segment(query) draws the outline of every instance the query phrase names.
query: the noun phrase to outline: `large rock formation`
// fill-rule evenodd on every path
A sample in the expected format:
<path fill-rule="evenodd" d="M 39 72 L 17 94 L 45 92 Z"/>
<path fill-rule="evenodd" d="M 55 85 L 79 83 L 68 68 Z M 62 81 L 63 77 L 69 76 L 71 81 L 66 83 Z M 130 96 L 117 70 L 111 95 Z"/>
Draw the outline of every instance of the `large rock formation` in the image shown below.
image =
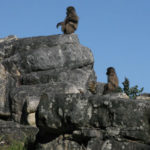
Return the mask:
<path fill-rule="evenodd" d="M 73 141 L 80 145 L 77 149 L 81 149 L 94 150 L 102 150 L 106 149 L 115 150 L 142 150 L 142 149 L 146 150 L 150 149 L 150 146 L 148 146 L 150 143 L 150 101 L 141 101 L 125 99 L 117 99 L 109 98 L 106 96 L 101 96 L 97 95 L 89 97 L 81 94 L 63 94 L 53 93 L 47 92 L 42 95 L 41 98 L 37 113 L 37 124 L 40 130 L 38 136 L 37 135 L 39 145 L 38 150 L 42 150 L 55 149 L 53 146 L 59 144 L 58 140 L 61 134 L 64 138 L 63 139 L 66 144 L 67 149 L 71 150 L 73 146 L 69 146 L 71 143 Z M 60 144 L 63 148 L 63 143 L 61 140 Z M 70 142 L 67 142 L 69 138 Z"/>
<path fill-rule="evenodd" d="M 3 53 L 0 70 L 2 70 L 0 75 L 2 84 L 2 89 L 9 89 L 7 90 L 2 90 L 2 99 L 0 101 L 3 105 L 1 105 L 1 115 L 7 116 L 11 115 L 14 121 L 25 124 L 30 123 L 30 119 L 34 114 L 38 105 L 40 98 L 41 93 L 48 89 L 57 90 L 61 90 L 66 93 L 74 93 L 87 92 L 87 82 L 91 80 L 96 80 L 93 69 L 93 62 L 94 60 L 91 51 L 87 48 L 82 46 L 79 42 L 77 36 L 73 34 L 74 35 L 63 35 L 44 37 L 40 37 L 20 39 L 11 41 L 4 40 L 1 45 L 1 49 L 0 49 Z M 10 96 L 8 101 L 8 95 Z M 9 94 L 7 93 L 9 90 Z"/>
<path fill-rule="evenodd" d="M 59 35 L 43 37 L 37 37 L 18 39 L 12 36 L 5 39 L 0 39 L 0 87 L 1 91 L 0 106 L 0 119 L 5 119 L 2 124 L 10 124 L 8 128 L 13 124 L 14 131 L 21 130 L 24 134 L 23 128 L 30 132 L 33 130 L 32 139 L 36 139 L 32 145 L 32 149 L 39 150 L 106 150 L 150 150 L 150 101 L 142 100 L 131 100 L 127 98 L 118 98 L 120 97 L 124 97 L 124 94 L 102 95 L 104 84 L 102 83 L 97 83 L 96 95 L 91 93 L 88 86 L 91 81 L 96 83 L 96 77 L 93 68 L 94 61 L 92 53 L 89 49 L 80 44 L 77 35 L 73 34 L 69 35 Z M 26 136 L 28 136 L 27 132 L 25 132 Z M 29 145 L 29 150 L 32 150 Z M 6 120 L 12 120 L 11 122 Z"/>

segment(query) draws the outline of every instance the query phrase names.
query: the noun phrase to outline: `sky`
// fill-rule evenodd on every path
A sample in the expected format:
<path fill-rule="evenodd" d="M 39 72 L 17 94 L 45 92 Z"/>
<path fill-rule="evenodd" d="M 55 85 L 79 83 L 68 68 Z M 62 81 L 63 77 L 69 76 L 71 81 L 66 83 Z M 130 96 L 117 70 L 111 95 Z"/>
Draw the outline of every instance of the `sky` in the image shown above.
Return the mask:
<path fill-rule="evenodd" d="M 61 34 L 61 29 L 56 29 L 56 24 L 59 22 L 64 20 L 66 13 L 66 7 L 71 6 L 75 6 L 78 16 L 80 17 L 78 29 L 76 32 L 79 38 L 81 44 L 91 49 L 93 53 L 95 62 L 94 63 L 94 68 L 99 82 L 107 82 L 106 71 L 107 67 L 113 66 L 116 70 L 121 86 L 123 81 L 126 76 L 130 81 L 131 86 L 137 85 L 141 88 L 144 87 L 144 92 L 150 92 L 149 77 L 150 79 L 150 69 L 146 68 L 150 66 L 150 0 L 0 0 L 0 36 L 1 38 L 5 37 L 9 35 L 15 35 L 20 38 L 26 37 L 37 36 L 45 36 L 50 35 Z"/>

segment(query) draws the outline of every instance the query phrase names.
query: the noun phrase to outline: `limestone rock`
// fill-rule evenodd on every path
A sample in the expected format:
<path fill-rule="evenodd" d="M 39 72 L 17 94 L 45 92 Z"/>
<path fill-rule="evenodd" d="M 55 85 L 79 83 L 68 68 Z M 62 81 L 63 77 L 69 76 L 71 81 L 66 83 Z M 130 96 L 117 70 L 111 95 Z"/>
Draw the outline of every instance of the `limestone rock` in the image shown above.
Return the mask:
<path fill-rule="evenodd" d="M 32 126 L 36 126 L 35 113 L 30 113 L 29 115 L 28 113 L 27 119 L 27 123 Z"/>
<path fill-rule="evenodd" d="M 84 145 L 81 145 L 76 142 L 71 140 L 67 140 L 65 136 L 65 134 L 63 138 L 63 136 L 60 136 L 54 140 L 48 143 L 44 144 L 38 144 L 36 148 L 36 150 L 65 150 L 63 149 L 68 150 L 85 150 L 85 149 Z"/>
<path fill-rule="evenodd" d="M 14 43 L 18 38 L 14 35 L 10 35 L 10 36 L 3 38 L 0 39 L 0 60 L 4 60 L 2 59 L 5 58 L 9 56 L 13 53 L 13 47 Z"/>
<path fill-rule="evenodd" d="M 38 106 L 41 94 L 45 91 L 50 91 L 54 88 L 60 89 L 58 92 L 62 91 L 62 93 L 84 93 L 91 94 L 86 86 L 89 81 L 96 81 L 96 77 L 93 68 L 94 59 L 91 50 L 81 45 L 79 42 L 77 35 L 73 34 L 68 35 L 60 35 L 37 37 L 18 39 L 14 36 L 10 36 L 0 40 L 0 52 L 1 64 L 0 71 L 1 69 L 0 79 L 3 84 L 2 85 L 1 90 L 2 96 L 0 100 L 1 106 L 0 112 L 3 114 L 5 109 L 5 115 L 11 116 L 14 121 L 21 123 L 28 124 L 28 117 L 30 113 L 35 113 Z M 6 112 L 6 108 L 8 109 Z"/>
<path fill-rule="evenodd" d="M 64 133 L 73 133 L 73 141 L 79 142 L 80 139 L 80 145 L 87 145 L 89 142 L 89 146 L 86 146 L 87 149 L 95 150 L 112 149 L 117 150 L 116 143 L 127 143 L 130 146 L 124 146 L 127 150 L 132 148 L 133 146 L 135 150 L 138 146 L 142 150 L 142 148 L 148 149 L 149 148 L 148 144 L 150 143 L 150 132 L 149 134 L 150 127 L 149 123 L 150 109 L 150 101 L 127 100 L 122 98 L 112 98 L 98 95 L 94 95 L 89 97 L 83 94 L 62 94 L 47 92 L 42 95 L 36 116 L 37 116 L 37 124 L 39 131 L 37 138 L 39 142 L 43 142 L 47 139 L 47 143 L 51 142 L 51 140 L 47 138 L 50 135 L 56 137 L 56 138 Z M 99 139 L 101 142 L 91 146 L 90 141 L 95 138 Z M 88 126 L 88 131 L 92 131 L 92 129 L 99 129 L 99 134 L 95 132 L 83 132 L 83 128 L 87 128 Z M 129 141 L 131 140 L 138 141 L 137 145 Z M 121 144 L 119 148 L 118 146 L 118 150 L 123 149 Z M 113 139 L 113 141 L 110 140 Z"/>
<path fill-rule="evenodd" d="M 13 40 L 17 40 L 18 38 L 14 35 L 9 35 L 9 36 L 4 38 L 0 38 L 0 43 L 5 42 L 12 42 Z"/>
<path fill-rule="evenodd" d="M 129 96 L 126 95 L 126 93 L 118 92 L 120 93 L 110 93 L 103 96 L 105 97 L 109 97 L 113 99 L 123 98 L 124 99 L 129 99 Z"/>
<path fill-rule="evenodd" d="M 27 117 L 29 113 L 33 113 L 35 112 L 40 99 L 40 93 L 42 92 L 43 86 L 25 86 L 23 85 L 12 89 L 10 93 L 11 101 L 11 107 L 12 119 L 17 122 L 26 124 L 27 122 Z"/>
<path fill-rule="evenodd" d="M 7 72 L 2 64 L 0 64 L 0 117 L 2 117 L 6 118 L 10 116 L 11 114 L 10 115 L 9 102 L 8 98 L 9 84 L 9 76 Z"/>
<path fill-rule="evenodd" d="M 97 93 L 95 94 L 99 95 L 103 95 L 103 94 L 105 83 L 99 82 L 97 82 Z"/>
<path fill-rule="evenodd" d="M 150 148 L 150 146 L 145 144 L 139 143 L 133 142 L 135 141 L 122 142 L 118 142 L 114 140 L 108 140 L 102 141 L 101 139 L 95 138 L 97 139 L 93 139 L 88 143 L 87 150 L 149 150 Z"/>
<path fill-rule="evenodd" d="M 0 39 L 0 113 L 0 119 L 4 119 L 8 121 L 0 121 L 0 132 L 1 136 L 6 135 L 17 140 L 21 140 L 26 137 L 28 138 L 32 137 L 32 142 L 26 142 L 30 145 L 27 149 L 31 150 L 65 150 L 63 149 L 70 150 L 150 150 L 150 101 L 146 100 L 131 100 L 123 93 L 117 93 L 102 95 L 105 83 L 97 82 L 95 73 L 93 69 L 94 59 L 91 50 L 81 45 L 76 34 L 69 34 L 67 35 L 60 35 L 37 37 L 18 39 L 14 37 L 9 37 L 4 39 Z M 0 138 L 0 150 L 6 141 L 5 138 Z M 96 83 L 91 86 L 94 90 L 90 91 L 88 87 L 89 83 Z M 39 130 L 35 126 L 35 122 Z"/>
<path fill-rule="evenodd" d="M 141 94 L 141 95 L 136 97 L 136 99 L 141 100 L 150 100 L 150 94 L 148 93 L 145 93 Z"/>

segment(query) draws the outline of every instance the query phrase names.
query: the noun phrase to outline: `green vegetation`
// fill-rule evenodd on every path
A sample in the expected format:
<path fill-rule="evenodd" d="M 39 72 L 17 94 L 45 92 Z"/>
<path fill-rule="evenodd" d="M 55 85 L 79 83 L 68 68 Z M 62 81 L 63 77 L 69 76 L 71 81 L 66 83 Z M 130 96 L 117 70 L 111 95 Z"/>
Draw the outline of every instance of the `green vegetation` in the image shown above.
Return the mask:
<path fill-rule="evenodd" d="M 14 138 L 9 135 L 2 135 L 4 136 L 0 136 L 0 150 L 27 150 L 28 143 L 30 139 L 26 138 L 23 140 L 18 140 Z"/>
<path fill-rule="evenodd" d="M 136 99 L 137 95 L 138 96 L 143 92 L 144 88 L 143 87 L 140 89 L 139 90 L 137 85 L 135 85 L 135 86 L 130 88 L 130 83 L 128 79 L 129 78 L 125 78 L 125 81 L 121 84 L 123 84 L 123 88 L 122 89 L 121 88 L 122 92 L 126 93 L 129 97 L 129 98 L 134 99 Z"/>
<path fill-rule="evenodd" d="M 34 148 L 34 140 L 35 140 L 32 136 L 24 137 L 24 139 L 22 139 L 18 140 L 13 137 L 10 135 L 3 135 L 5 136 L 0 136 L 0 150 L 33 150 Z"/>
<path fill-rule="evenodd" d="M 20 141 L 15 141 L 12 143 L 5 143 L 1 145 L 0 146 L 0 150 L 28 150 L 24 147 L 24 143 Z"/>
<path fill-rule="evenodd" d="M 8 148 L 8 150 L 27 150 L 24 148 L 24 144 L 21 142 L 19 142 L 15 141 L 15 142 L 11 144 Z"/>

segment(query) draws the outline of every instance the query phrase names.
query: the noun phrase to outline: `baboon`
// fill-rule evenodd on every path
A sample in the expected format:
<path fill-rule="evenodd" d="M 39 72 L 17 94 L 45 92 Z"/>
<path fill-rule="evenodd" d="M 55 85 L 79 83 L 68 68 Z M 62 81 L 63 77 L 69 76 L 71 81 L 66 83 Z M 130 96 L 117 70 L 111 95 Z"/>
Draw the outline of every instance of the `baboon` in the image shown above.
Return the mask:
<path fill-rule="evenodd" d="M 89 90 L 92 94 L 96 94 L 97 90 L 97 83 L 94 81 L 90 81 L 88 84 L 88 88 Z"/>
<path fill-rule="evenodd" d="M 69 34 L 74 33 L 74 32 L 77 28 L 78 24 L 78 20 L 79 20 L 78 16 L 77 16 L 75 8 L 73 6 L 69 6 L 68 8 L 67 6 L 66 13 L 66 17 L 64 21 L 62 22 L 60 22 L 56 25 L 57 29 L 60 25 L 61 27 L 61 29 L 64 34 Z"/>
<path fill-rule="evenodd" d="M 118 87 L 119 82 L 118 79 L 115 69 L 113 67 L 109 67 L 108 69 L 107 67 L 107 73 L 106 71 L 107 79 L 107 83 L 104 87 L 104 91 L 103 94 L 111 93 L 116 91 Z"/>

